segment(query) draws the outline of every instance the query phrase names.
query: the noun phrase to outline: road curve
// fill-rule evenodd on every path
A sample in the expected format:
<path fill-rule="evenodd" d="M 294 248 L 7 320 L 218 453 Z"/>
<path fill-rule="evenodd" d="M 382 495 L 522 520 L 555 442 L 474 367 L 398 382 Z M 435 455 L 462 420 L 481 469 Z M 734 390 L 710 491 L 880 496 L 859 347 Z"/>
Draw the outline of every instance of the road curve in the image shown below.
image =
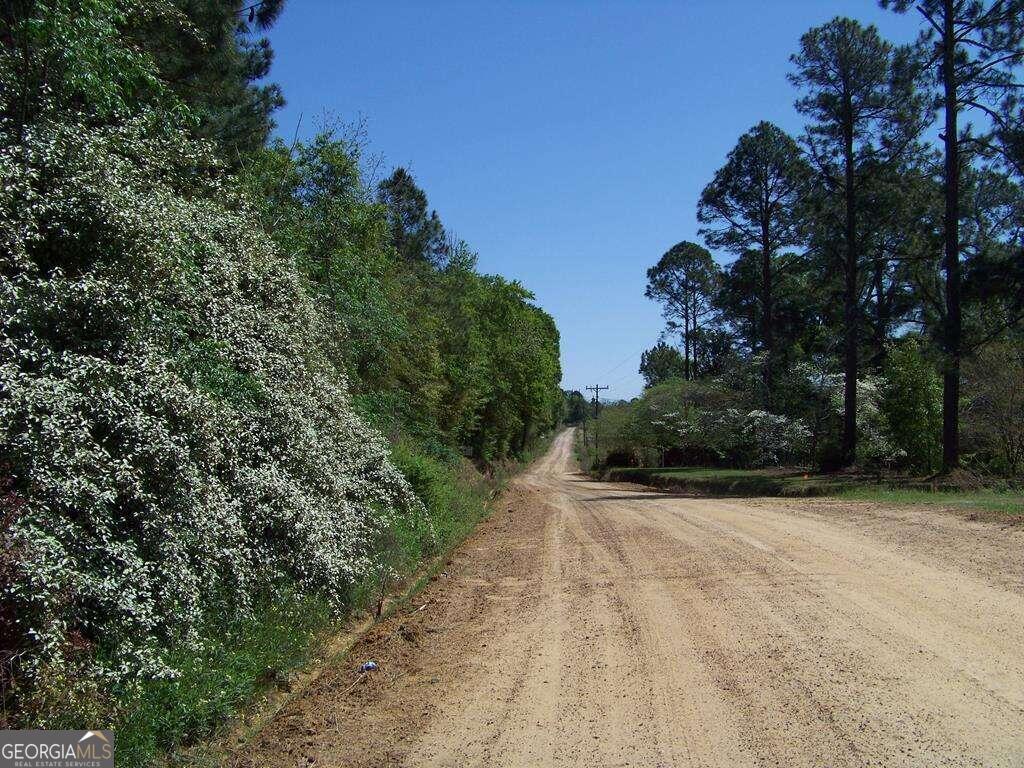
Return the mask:
<path fill-rule="evenodd" d="M 379 661 L 382 671 L 372 677 L 355 675 L 350 667 L 328 671 L 231 756 L 231 765 L 455 766 L 817 766 L 1024 766 L 1024 531 L 949 513 L 836 502 L 688 498 L 591 480 L 574 471 L 570 430 L 508 492 L 500 509 L 463 548 L 409 612 L 377 627 L 353 652 L 352 663 L 365 656 Z"/>

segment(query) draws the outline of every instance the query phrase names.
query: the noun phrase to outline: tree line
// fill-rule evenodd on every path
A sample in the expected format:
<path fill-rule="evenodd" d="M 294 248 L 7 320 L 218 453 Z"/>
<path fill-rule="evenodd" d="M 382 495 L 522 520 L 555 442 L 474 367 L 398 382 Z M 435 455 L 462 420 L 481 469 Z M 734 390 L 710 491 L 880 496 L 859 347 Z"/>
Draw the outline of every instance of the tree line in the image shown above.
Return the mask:
<path fill-rule="evenodd" d="M 895 367 L 934 371 L 941 381 L 940 469 L 950 473 L 962 464 L 961 424 L 975 430 L 978 398 L 992 400 L 992 393 L 964 398 L 964 365 L 976 370 L 979 359 L 1003 359 L 1001 372 L 1019 370 L 1024 297 L 1024 200 L 1020 185 L 1024 168 L 1024 122 L 1019 98 L 1024 50 L 1024 4 L 1010 0 L 928 0 L 922 3 L 882 2 L 896 12 L 918 14 L 923 28 L 918 41 L 899 46 L 884 40 L 875 27 L 840 17 L 805 32 L 789 62 L 796 109 L 807 121 L 798 138 L 763 120 L 743 134 L 701 194 L 696 214 L 704 243 L 682 242 L 670 248 L 648 272 L 647 296 L 663 305 L 667 336 L 679 337 L 678 349 L 663 342 L 646 352 L 640 368 L 650 386 L 672 377 L 694 380 L 736 375 L 737 367 L 756 369 L 753 401 L 762 411 L 813 421 L 797 372 L 808 368 L 841 379 L 842 397 L 830 455 L 815 454 L 816 461 L 836 467 L 863 463 L 860 441 L 868 440 L 863 389 Z M 723 269 L 707 248 L 731 254 L 735 259 Z"/>
<path fill-rule="evenodd" d="M 329 126 L 308 142 L 279 140 L 247 156 L 237 175 L 251 200 L 257 202 L 257 220 L 280 247 L 296 255 L 297 263 L 319 301 L 337 322 L 349 387 L 359 413 L 390 435 L 410 434 L 426 445 L 459 451 L 485 464 L 521 455 L 541 433 L 548 432 L 561 416 L 559 334 L 551 317 L 533 303 L 533 295 L 519 283 L 476 271 L 477 256 L 466 243 L 447 231 L 408 169 L 398 168 L 375 185 L 367 182 L 363 169 L 364 138 L 359 127 Z"/>
<path fill-rule="evenodd" d="M 264 33 L 282 13 L 283 1 L 16 0 L 0 5 L 0 480 L 0 684 L 5 724 L 59 727 L 114 723 L 120 760 L 138 764 L 181 739 L 195 738 L 254 690 L 269 664 L 302 652 L 319 627 L 314 620 L 365 604 L 424 558 L 446 550 L 478 520 L 486 502 L 483 474 L 523 454 L 561 418 L 559 335 L 552 319 L 519 282 L 479 272 L 475 253 L 445 226 L 408 169 L 375 178 L 360 128 L 328 125 L 306 142 L 274 140 L 274 116 L 284 93 L 266 80 L 274 55 Z"/>

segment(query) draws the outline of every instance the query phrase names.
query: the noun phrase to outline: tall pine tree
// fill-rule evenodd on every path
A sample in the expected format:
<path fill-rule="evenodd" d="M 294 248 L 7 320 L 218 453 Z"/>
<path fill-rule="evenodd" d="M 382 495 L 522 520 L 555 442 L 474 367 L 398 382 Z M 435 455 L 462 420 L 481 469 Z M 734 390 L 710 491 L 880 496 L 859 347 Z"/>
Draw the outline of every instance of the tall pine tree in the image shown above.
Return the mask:
<path fill-rule="evenodd" d="M 741 137 L 712 181 L 704 188 L 698 207 L 698 219 L 705 227 L 699 231 L 710 246 L 725 248 L 740 257 L 754 249 L 759 252 L 760 274 L 759 294 L 762 348 L 767 358 L 763 368 L 765 403 L 770 407 L 772 400 L 775 341 L 775 287 L 782 264 L 777 257 L 782 249 L 801 245 L 803 239 L 799 215 L 800 200 L 810 174 L 796 142 L 781 129 L 769 122 L 761 122 Z"/>
<path fill-rule="evenodd" d="M 795 103 L 798 110 L 812 120 L 804 137 L 824 189 L 841 199 L 843 252 L 835 265 L 842 276 L 844 400 L 842 453 L 844 462 L 852 465 L 856 459 L 857 431 L 857 392 L 861 275 L 861 223 L 859 215 L 862 204 L 865 169 L 875 166 L 881 157 L 892 157 L 907 150 L 920 130 L 913 107 L 913 73 L 892 46 L 881 38 L 874 26 L 864 27 L 855 20 L 838 17 L 824 25 L 809 30 L 801 39 L 800 52 L 791 58 L 795 68 L 789 79 L 805 94 Z"/>

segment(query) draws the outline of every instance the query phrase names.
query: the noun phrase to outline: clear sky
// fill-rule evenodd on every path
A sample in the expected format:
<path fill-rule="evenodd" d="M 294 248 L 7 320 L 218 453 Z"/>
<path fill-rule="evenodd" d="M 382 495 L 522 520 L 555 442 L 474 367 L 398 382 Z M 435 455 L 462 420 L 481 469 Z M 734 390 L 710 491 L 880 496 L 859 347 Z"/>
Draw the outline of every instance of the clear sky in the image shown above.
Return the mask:
<path fill-rule="evenodd" d="M 372 152 L 382 155 L 387 166 L 409 166 L 445 224 L 480 253 L 480 269 L 522 281 L 555 319 L 561 332 L 563 386 L 612 385 L 605 398 L 632 397 L 643 388 L 637 369 L 641 351 L 655 342 L 663 326 L 658 307 L 644 298 L 645 272 L 673 243 L 697 239 L 696 201 L 740 134 L 764 118 L 796 134 L 802 126 L 786 76 L 801 33 L 840 14 L 874 24 L 893 42 L 906 42 L 917 36 L 918 19 L 882 11 L 873 0 L 745 0 L 465 2 L 343 2 L 339 0 L 290 0 L 270 36 L 276 55 L 272 78 L 282 86 L 288 105 L 277 114 L 280 133 L 290 139 L 302 114 L 300 136 L 308 136 L 325 110 L 344 121 L 365 120 Z"/>

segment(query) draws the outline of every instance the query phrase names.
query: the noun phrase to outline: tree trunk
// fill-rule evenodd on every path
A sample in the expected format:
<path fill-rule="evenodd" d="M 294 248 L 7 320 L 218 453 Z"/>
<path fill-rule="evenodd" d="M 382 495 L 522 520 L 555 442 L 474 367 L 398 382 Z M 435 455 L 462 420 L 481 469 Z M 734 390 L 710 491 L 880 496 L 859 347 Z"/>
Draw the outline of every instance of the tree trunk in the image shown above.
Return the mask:
<path fill-rule="evenodd" d="M 945 202 L 944 221 L 944 257 L 946 314 L 943 331 L 944 368 L 943 374 L 943 472 L 949 472 L 959 466 L 959 401 L 962 322 L 960 302 L 959 215 L 959 189 L 958 113 L 955 59 L 954 0 L 945 0 L 943 26 L 943 75 L 945 126 L 944 144 L 945 148 L 944 183 Z"/>
<path fill-rule="evenodd" d="M 761 271 L 762 295 L 762 336 L 765 352 L 765 360 L 763 370 L 764 393 L 766 410 L 771 411 L 773 396 L 774 330 L 773 302 L 772 267 L 772 256 L 768 223 L 762 220 L 762 248 Z"/>
<path fill-rule="evenodd" d="M 844 304 L 844 419 L 842 445 L 843 463 L 849 467 L 856 462 L 857 427 L 856 417 L 858 360 L 857 355 L 857 271 L 858 265 L 856 235 L 856 211 L 854 169 L 852 105 L 847 93 L 843 128 L 844 138 L 844 162 L 845 242 L 846 247 L 844 276 L 845 280 L 843 296 Z"/>
<path fill-rule="evenodd" d="M 687 281 L 683 295 L 682 312 L 684 324 L 684 380 L 691 380 L 691 359 L 692 329 L 690 319 L 690 305 L 692 288 Z"/>
<path fill-rule="evenodd" d="M 886 355 L 886 344 L 888 336 L 889 314 L 889 309 L 885 295 L 884 277 L 886 262 L 884 258 L 877 258 L 874 263 L 873 286 L 875 295 L 876 309 L 874 336 L 875 352 L 872 366 L 880 373 L 884 367 Z"/>
<path fill-rule="evenodd" d="M 526 420 L 523 424 L 520 434 L 518 450 L 518 453 L 521 457 L 524 453 L 529 442 L 529 436 L 531 428 L 530 422 Z"/>
<path fill-rule="evenodd" d="M 693 360 L 692 369 L 692 378 L 695 379 L 698 377 L 698 342 L 700 337 L 698 328 L 697 305 L 696 297 L 692 304 L 691 327 L 691 332 L 693 336 L 692 351 Z"/>

